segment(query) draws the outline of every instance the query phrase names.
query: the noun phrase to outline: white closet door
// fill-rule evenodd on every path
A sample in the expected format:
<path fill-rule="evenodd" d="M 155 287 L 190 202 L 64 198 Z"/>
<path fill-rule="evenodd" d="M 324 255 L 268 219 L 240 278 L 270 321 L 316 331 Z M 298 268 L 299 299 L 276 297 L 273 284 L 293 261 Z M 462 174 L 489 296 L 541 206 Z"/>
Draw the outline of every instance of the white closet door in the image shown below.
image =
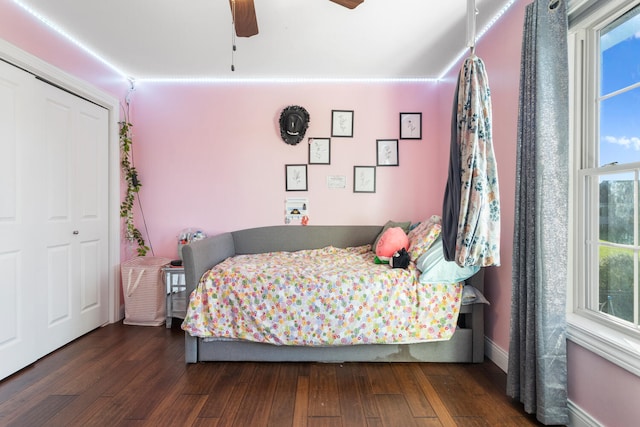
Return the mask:
<path fill-rule="evenodd" d="M 4 378 L 48 353 L 108 321 L 108 112 L 103 108 L 36 79 L 32 75 L 0 61 L 0 326 L 0 378 Z"/>
<path fill-rule="evenodd" d="M 29 160 L 36 152 L 33 145 L 35 114 L 32 105 L 34 101 L 34 77 L 14 67 L 0 61 L 0 326 L 0 379 L 31 363 L 41 356 L 34 335 L 38 335 L 36 317 L 41 296 L 34 285 L 40 272 L 34 262 L 36 252 L 34 243 L 40 239 L 35 228 L 36 211 L 28 206 L 34 202 L 32 183 L 24 182 L 30 173 L 38 174 L 37 169 L 31 169 Z"/>
<path fill-rule="evenodd" d="M 44 192 L 40 212 L 40 222 L 43 226 L 43 263 L 46 267 L 46 285 L 42 290 L 46 298 L 44 334 L 42 342 L 47 352 L 55 349 L 108 321 L 108 266 L 107 262 L 108 238 L 108 114 L 106 110 L 87 101 L 42 82 L 38 82 L 43 93 L 41 109 L 42 117 L 40 122 L 42 139 L 40 145 L 44 155 L 44 163 L 40 180 Z"/>

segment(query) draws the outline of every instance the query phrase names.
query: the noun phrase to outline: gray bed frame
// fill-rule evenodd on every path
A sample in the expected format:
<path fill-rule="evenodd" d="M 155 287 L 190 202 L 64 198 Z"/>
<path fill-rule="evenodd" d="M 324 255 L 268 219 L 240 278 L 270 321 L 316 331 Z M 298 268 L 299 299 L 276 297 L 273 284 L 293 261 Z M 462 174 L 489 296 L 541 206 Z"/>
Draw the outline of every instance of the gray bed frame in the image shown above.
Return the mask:
<path fill-rule="evenodd" d="M 329 347 L 284 346 L 242 341 L 206 341 L 185 332 L 185 359 L 188 364 L 203 361 L 268 361 L 273 362 L 292 361 L 321 362 L 434 362 L 479 363 L 484 360 L 484 333 L 483 304 L 471 304 L 461 308 L 458 328 L 450 340 L 444 341 L 409 344 L 377 344 Z M 383 226 L 353 226 L 271 226 L 240 230 L 212 236 L 183 247 L 182 252 L 188 296 L 195 289 L 201 276 L 208 270 L 228 257 L 241 254 L 252 254 L 276 251 L 291 251 L 322 248 L 330 245 L 341 248 L 372 244 Z M 479 290 L 484 292 L 483 269 L 467 281 Z"/>

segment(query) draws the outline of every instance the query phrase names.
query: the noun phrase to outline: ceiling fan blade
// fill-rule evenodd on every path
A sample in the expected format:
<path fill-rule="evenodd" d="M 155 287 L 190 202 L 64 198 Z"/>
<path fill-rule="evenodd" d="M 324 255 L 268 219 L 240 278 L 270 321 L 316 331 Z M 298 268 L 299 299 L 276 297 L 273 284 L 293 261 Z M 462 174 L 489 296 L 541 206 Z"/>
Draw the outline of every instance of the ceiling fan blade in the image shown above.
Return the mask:
<path fill-rule="evenodd" d="M 365 1 L 363 0 L 329 0 L 331 1 L 347 8 L 352 9 L 353 9 Z"/>
<path fill-rule="evenodd" d="M 254 4 L 254 0 L 229 0 L 234 22 L 236 35 L 239 37 L 249 37 L 258 34 L 258 27 Z"/>

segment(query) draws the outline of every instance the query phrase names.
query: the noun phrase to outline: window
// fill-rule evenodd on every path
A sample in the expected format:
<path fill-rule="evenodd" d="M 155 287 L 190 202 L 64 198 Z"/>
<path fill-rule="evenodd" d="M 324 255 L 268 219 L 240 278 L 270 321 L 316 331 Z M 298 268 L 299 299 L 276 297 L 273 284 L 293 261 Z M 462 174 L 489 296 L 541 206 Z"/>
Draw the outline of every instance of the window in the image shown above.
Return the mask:
<path fill-rule="evenodd" d="M 570 290 L 569 337 L 595 352 L 636 373 L 640 373 L 640 0 L 621 2 L 590 2 L 591 6 L 584 10 L 570 11 L 570 36 L 572 96 L 572 139 L 575 143 L 573 162 L 576 173 L 573 180 L 575 199 L 573 205 L 574 231 L 574 288 Z"/>

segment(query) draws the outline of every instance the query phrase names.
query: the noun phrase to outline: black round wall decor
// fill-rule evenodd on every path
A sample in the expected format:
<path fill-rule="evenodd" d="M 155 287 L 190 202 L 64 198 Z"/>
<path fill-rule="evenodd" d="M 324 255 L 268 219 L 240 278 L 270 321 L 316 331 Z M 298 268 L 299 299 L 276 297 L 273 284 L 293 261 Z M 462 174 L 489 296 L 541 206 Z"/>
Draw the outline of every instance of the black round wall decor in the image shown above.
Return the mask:
<path fill-rule="evenodd" d="M 309 124 L 309 114 L 306 109 L 300 106 L 289 106 L 284 108 L 280 116 L 280 130 L 282 139 L 288 144 L 295 145 L 299 143 L 303 139 Z"/>

